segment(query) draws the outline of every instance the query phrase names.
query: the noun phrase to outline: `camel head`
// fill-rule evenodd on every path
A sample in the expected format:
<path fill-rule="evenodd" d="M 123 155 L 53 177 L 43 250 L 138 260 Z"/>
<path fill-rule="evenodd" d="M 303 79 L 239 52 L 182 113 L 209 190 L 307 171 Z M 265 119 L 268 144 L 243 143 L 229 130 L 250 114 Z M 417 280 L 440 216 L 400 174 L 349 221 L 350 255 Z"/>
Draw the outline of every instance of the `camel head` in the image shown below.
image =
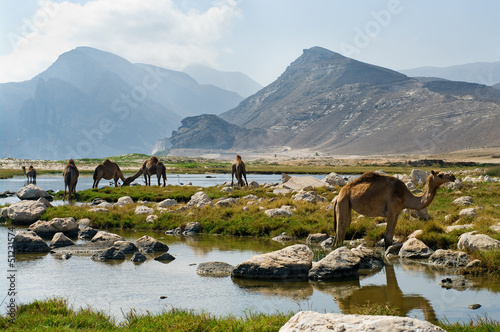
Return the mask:
<path fill-rule="evenodd" d="M 122 187 L 127 186 L 128 186 L 132 183 L 130 182 L 133 182 L 133 178 L 132 180 L 130 176 L 129 178 L 126 178 L 122 185 Z"/>
<path fill-rule="evenodd" d="M 428 184 L 432 184 L 435 186 L 439 186 L 445 183 L 450 182 L 454 182 L 456 179 L 454 175 L 452 174 L 442 172 L 438 170 L 432 170 L 431 173 L 427 179 Z"/>
<path fill-rule="evenodd" d="M 71 159 L 68 161 L 68 165 L 71 165 L 76 166 L 74 161 L 75 160 Z"/>

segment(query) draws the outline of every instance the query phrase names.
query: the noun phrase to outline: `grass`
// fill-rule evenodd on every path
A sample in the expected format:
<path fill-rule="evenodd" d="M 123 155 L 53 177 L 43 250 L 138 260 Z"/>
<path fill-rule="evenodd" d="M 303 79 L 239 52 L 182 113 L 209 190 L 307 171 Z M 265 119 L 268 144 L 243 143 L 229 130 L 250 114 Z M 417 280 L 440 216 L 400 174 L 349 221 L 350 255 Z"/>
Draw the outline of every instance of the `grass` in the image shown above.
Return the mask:
<path fill-rule="evenodd" d="M 0 331 L 44 331 L 49 330 L 68 331 L 203 331 L 278 331 L 291 317 L 294 313 L 286 313 L 266 314 L 247 312 L 240 318 L 232 315 L 222 316 L 215 316 L 205 312 L 196 312 L 192 310 L 179 309 L 173 308 L 158 314 L 139 314 L 133 310 L 125 314 L 125 321 L 118 323 L 105 313 L 88 308 L 75 309 L 70 307 L 65 299 L 57 298 L 42 300 L 36 300 L 28 304 L 19 305 L 14 321 L 7 317 L 0 316 Z M 450 323 L 446 321 L 442 321 L 436 324 L 449 332 L 474 331 L 480 332 L 497 331 L 500 327 L 500 323 L 485 317 L 480 317 L 467 323 Z M 358 314 L 373 315 L 397 315 L 399 309 L 392 304 L 378 305 L 368 304 L 359 308 Z"/>

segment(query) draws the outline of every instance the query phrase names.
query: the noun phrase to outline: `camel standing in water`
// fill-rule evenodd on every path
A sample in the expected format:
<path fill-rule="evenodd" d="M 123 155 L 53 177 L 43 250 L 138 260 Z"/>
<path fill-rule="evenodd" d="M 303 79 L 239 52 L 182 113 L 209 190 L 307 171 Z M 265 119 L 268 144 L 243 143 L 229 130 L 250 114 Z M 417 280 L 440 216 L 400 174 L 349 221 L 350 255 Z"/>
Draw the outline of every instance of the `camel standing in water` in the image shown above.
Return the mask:
<path fill-rule="evenodd" d="M 63 170 L 63 174 L 65 186 L 63 198 L 63 202 L 65 200 L 66 192 L 66 187 L 68 187 L 68 200 L 71 201 L 72 195 L 72 193 L 74 198 L 76 195 L 76 187 L 79 175 L 79 172 L 77 168 L 73 159 L 70 159 L 67 164 L 64 168 Z"/>
<path fill-rule="evenodd" d="M 118 180 L 120 179 L 124 182 L 126 180 L 117 163 L 111 161 L 107 159 L 97 166 L 94 172 L 93 177 L 94 180 L 92 188 L 98 188 L 99 181 L 103 178 L 107 180 L 114 179 L 115 183 L 115 187 L 118 187 Z"/>
<path fill-rule="evenodd" d="M 414 196 L 402 181 L 391 176 L 382 175 L 374 172 L 367 172 L 357 179 L 349 183 L 340 190 L 339 195 L 334 198 L 334 228 L 336 233 L 334 246 L 338 246 L 342 244 L 348 227 L 351 222 L 351 209 L 367 217 L 387 217 L 387 223 L 385 237 L 385 248 L 389 247 L 393 241 L 393 237 L 397 221 L 400 214 L 404 208 L 419 210 L 428 206 L 434 198 L 438 189 L 443 183 L 456 181 L 456 179 L 453 175 L 444 173 L 439 171 L 432 171 L 427 179 L 424 193 L 420 196 Z"/>
<path fill-rule="evenodd" d="M 233 187 L 234 183 L 234 176 L 236 176 L 238 186 L 242 187 L 246 184 L 248 187 L 248 184 L 246 176 L 246 170 L 245 165 L 240 155 L 237 155 L 235 160 L 233 161 L 232 166 L 232 178 L 231 187 Z M 243 176 L 245 180 L 244 182 L 243 180 Z"/>
<path fill-rule="evenodd" d="M 167 181 L 166 172 L 166 168 L 162 162 L 157 159 L 159 158 L 152 156 L 144 162 L 139 171 L 132 176 L 127 178 L 124 182 L 123 186 L 129 185 L 138 177 L 143 174 L 147 186 L 151 186 L 151 176 L 156 174 L 158 182 L 158 186 L 160 186 L 160 180 L 163 179 L 163 186 L 166 186 L 166 179 Z"/>
<path fill-rule="evenodd" d="M 36 184 L 36 171 L 35 169 L 31 164 L 28 169 L 28 171 L 26 171 L 26 167 L 24 166 L 22 166 L 23 174 L 27 176 L 27 183 L 32 183 Z"/>

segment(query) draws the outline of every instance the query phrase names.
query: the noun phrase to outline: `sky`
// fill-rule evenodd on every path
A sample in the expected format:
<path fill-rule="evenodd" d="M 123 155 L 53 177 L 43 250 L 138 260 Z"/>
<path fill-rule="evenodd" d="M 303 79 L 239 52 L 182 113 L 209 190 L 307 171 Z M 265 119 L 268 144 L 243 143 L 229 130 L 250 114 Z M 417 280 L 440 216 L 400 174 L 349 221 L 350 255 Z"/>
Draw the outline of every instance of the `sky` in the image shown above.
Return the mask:
<path fill-rule="evenodd" d="M 76 0 L 61 1 L 50 0 L 0 0 L 0 83 L 28 80 L 46 69 L 63 53 L 80 46 L 90 46 L 119 55 L 134 63 L 148 63 L 179 71 L 190 63 L 201 63 L 223 71 L 238 71 L 246 74 L 264 86 L 272 82 L 307 48 L 320 46 L 357 60 L 397 70 L 428 66 L 442 67 L 475 62 L 500 62 L 500 1 L 492 0 L 467 1 L 463 0 L 421 0 L 417 1 L 391 0 L 299 0 L 217 0 L 213 1 L 177 0 Z"/>

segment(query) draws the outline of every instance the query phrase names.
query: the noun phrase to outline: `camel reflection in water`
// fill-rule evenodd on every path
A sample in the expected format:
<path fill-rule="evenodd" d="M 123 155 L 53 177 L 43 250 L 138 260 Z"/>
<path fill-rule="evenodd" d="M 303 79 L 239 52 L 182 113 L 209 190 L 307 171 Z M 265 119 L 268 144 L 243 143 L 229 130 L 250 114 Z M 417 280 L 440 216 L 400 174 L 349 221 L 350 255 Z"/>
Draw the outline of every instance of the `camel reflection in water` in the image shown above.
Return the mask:
<path fill-rule="evenodd" d="M 409 312 L 415 309 L 421 309 L 426 320 L 432 322 L 437 321 L 435 312 L 429 300 L 422 296 L 414 294 L 404 294 L 399 287 L 396 277 L 393 265 L 387 264 L 385 265 L 386 285 L 370 285 L 359 288 L 349 293 L 349 295 L 344 297 L 336 297 L 337 303 L 343 314 L 355 314 L 363 306 L 369 304 L 384 305 L 388 304 L 395 307 L 399 315 L 407 317 Z"/>

